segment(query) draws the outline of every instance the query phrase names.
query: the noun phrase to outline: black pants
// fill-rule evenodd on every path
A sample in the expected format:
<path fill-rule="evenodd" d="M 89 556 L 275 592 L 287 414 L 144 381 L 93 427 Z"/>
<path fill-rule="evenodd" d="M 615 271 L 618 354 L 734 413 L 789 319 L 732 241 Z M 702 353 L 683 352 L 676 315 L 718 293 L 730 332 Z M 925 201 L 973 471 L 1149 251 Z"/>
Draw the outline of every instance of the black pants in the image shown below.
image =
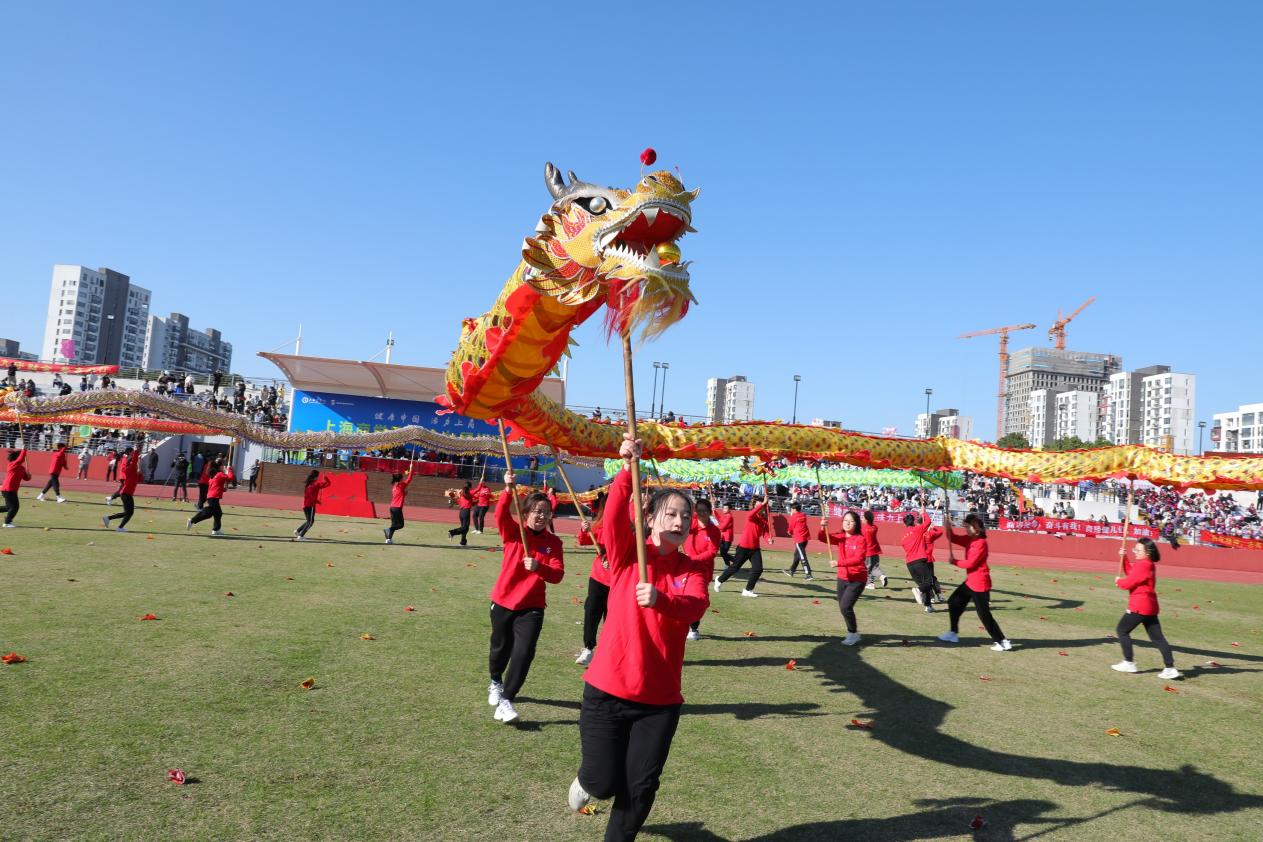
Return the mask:
<path fill-rule="evenodd" d="M 4 506 L 0 508 L 0 512 L 7 512 L 4 523 L 11 523 L 16 516 L 20 508 L 20 504 L 17 491 L 2 491 L 2 495 L 4 502 Z"/>
<path fill-rule="evenodd" d="M 962 582 L 955 590 L 948 599 L 950 627 L 952 632 L 959 632 L 959 620 L 972 599 L 980 620 L 988 633 L 996 643 L 1003 641 L 1005 637 L 998 624 L 992 615 L 989 606 L 989 591 L 974 591 Z"/>
<path fill-rule="evenodd" d="M 209 485 L 200 483 L 198 485 L 198 495 L 197 508 L 200 512 L 206 504 Z"/>
<path fill-rule="evenodd" d="M 296 530 L 296 534 L 301 537 L 304 537 L 309 529 L 314 525 L 315 515 L 315 506 L 302 508 L 305 518 L 304 523 Z"/>
<path fill-rule="evenodd" d="M 51 474 L 40 495 L 47 493 L 51 488 L 57 497 L 61 497 L 59 475 L 57 474 Z"/>
<path fill-rule="evenodd" d="M 117 481 L 118 477 L 117 475 L 118 469 L 117 462 L 113 465 L 107 466 L 106 481 Z"/>
<path fill-rule="evenodd" d="M 117 528 L 124 528 L 134 514 L 134 500 L 133 495 L 124 493 L 119 495 L 122 501 L 123 511 L 108 516 L 107 520 L 112 521 L 116 519 L 122 519 Z"/>
<path fill-rule="evenodd" d="M 256 476 L 250 476 L 248 482 L 248 492 L 254 492 L 256 488 L 257 480 Z"/>
<path fill-rule="evenodd" d="M 391 526 L 386 530 L 388 539 L 393 539 L 393 535 L 404 528 L 405 523 L 403 515 L 403 511 L 401 507 L 390 507 Z"/>
<path fill-rule="evenodd" d="M 597 799 L 614 798 L 604 839 L 608 842 L 629 842 L 634 839 L 650 813 L 680 717 L 681 705 L 650 705 L 624 700 L 585 684 L 580 716 L 581 763 L 577 778 L 584 790 Z"/>
<path fill-rule="evenodd" d="M 751 563 L 749 578 L 745 588 L 752 591 L 763 573 L 763 565 L 761 553 L 761 549 L 751 549 L 738 546 L 732 564 L 726 567 L 719 577 L 719 581 L 725 582 L 735 574 L 744 564 L 748 559 Z"/>
<path fill-rule="evenodd" d="M 865 561 L 870 582 L 876 583 L 881 579 L 886 577 L 880 566 L 880 556 L 875 555 L 866 557 Z"/>
<path fill-rule="evenodd" d="M 464 547 L 467 543 L 467 535 L 470 527 L 471 515 L 471 508 L 461 508 L 459 511 L 459 527 L 455 528 L 449 530 L 449 537 L 460 536 L 460 545 Z"/>
<path fill-rule="evenodd" d="M 794 557 L 789 569 L 791 574 L 795 572 L 801 562 L 805 575 L 811 576 L 812 572 L 806 550 L 808 542 L 804 542 L 796 543 Z"/>
<path fill-rule="evenodd" d="M 931 599 L 935 592 L 935 582 L 930 564 L 924 559 L 919 559 L 907 563 L 908 572 L 913 580 L 915 588 L 920 592 L 923 605 L 927 606 L 931 605 Z"/>
<path fill-rule="evenodd" d="M 182 477 L 175 479 L 175 484 L 173 490 L 172 502 L 176 501 L 178 495 L 182 492 L 183 499 L 186 503 L 188 501 L 187 478 Z"/>
<path fill-rule="evenodd" d="M 1130 633 L 1139 625 L 1143 624 L 1150 639 L 1159 651 L 1163 659 L 1164 666 L 1168 668 L 1174 668 L 1174 662 L 1171 648 L 1164 635 L 1157 615 L 1144 615 L 1128 611 L 1124 614 L 1117 625 L 1116 630 L 1124 660 L 1133 661 L 1133 645 Z"/>
<path fill-rule="evenodd" d="M 480 533 L 484 531 L 486 515 L 489 507 L 480 505 L 473 508 L 473 528 Z"/>
<path fill-rule="evenodd" d="M 942 597 L 942 590 L 938 579 L 934 571 L 935 569 L 933 561 L 927 559 L 927 565 L 929 569 L 934 591 L 937 596 L 941 599 Z"/>
<path fill-rule="evenodd" d="M 857 619 L 854 609 L 856 603 L 865 588 L 866 582 L 850 582 L 839 578 L 837 588 L 837 598 L 840 611 L 844 619 L 848 633 L 856 633 L 858 629 Z"/>
<path fill-rule="evenodd" d="M 491 627 L 489 658 L 489 668 L 491 680 L 503 684 L 502 697 L 511 701 L 515 699 L 526 678 L 533 660 L 544 617 L 544 609 L 536 608 L 513 611 L 493 602 L 490 609 Z"/>
<path fill-rule="evenodd" d="M 725 566 L 730 566 L 733 562 L 733 557 L 730 551 L 731 545 L 731 541 L 721 540 L 719 548 L 719 553 L 724 562 Z"/>
<path fill-rule="evenodd" d="M 583 638 L 583 647 L 591 650 L 596 647 L 598 626 L 606 616 L 608 603 L 609 587 L 595 579 L 590 577 L 588 581 L 588 590 L 584 605 Z"/>
<path fill-rule="evenodd" d="M 219 498 L 213 498 L 206 501 L 204 507 L 191 518 L 191 523 L 195 524 L 203 521 L 207 519 L 213 518 L 213 531 L 220 531 L 222 519 L 222 511 Z"/>

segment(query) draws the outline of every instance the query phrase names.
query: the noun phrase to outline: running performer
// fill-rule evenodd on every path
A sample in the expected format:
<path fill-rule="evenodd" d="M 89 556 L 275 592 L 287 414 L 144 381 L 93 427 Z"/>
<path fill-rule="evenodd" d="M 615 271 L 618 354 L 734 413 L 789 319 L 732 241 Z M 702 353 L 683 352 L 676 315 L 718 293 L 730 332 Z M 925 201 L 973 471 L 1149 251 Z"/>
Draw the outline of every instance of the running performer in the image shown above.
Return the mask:
<path fill-rule="evenodd" d="M 907 529 L 901 541 L 905 556 L 905 562 L 910 576 L 914 583 L 912 590 L 916 602 L 924 607 L 925 613 L 933 613 L 933 580 L 926 557 L 927 548 L 926 533 L 931 523 L 924 510 L 919 518 L 911 512 L 905 515 L 903 521 Z"/>
<path fill-rule="evenodd" d="M 709 566 L 708 581 L 714 574 L 715 559 L 718 555 L 721 538 L 718 525 L 714 522 L 710 500 L 702 499 L 695 502 L 695 515 L 691 525 L 689 535 L 683 547 L 683 551 L 691 560 Z M 700 618 L 691 623 L 687 639 L 691 641 L 700 640 Z"/>
<path fill-rule="evenodd" d="M 599 625 L 606 618 L 610 583 L 609 566 L 601 536 L 605 497 L 604 491 L 598 495 L 593 508 L 594 520 L 589 523 L 587 530 L 581 530 L 578 537 L 580 545 L 596 546 L 596 554 L 589 574 L 587 595 L 584 601 L 583 647 L 576 657 L 576 664 L 585 665 L 590 663 L 596 646 Z"/>
<path fill-rule="evenodd" d="M 750 574 L 745 587 L 740 594 L 744 597 L 758 597 L 754 589 L 763 573 L 763 565 L 760 545 L 762 537 L 768 532 L 768 489 L 765 483 L 763 490 L 763 500 L 752 509 L 747 519 L 732 563 L 714 579 L 713 589 L 716 593 L 720 591 L 722 584 L 730 578 L 749 560 L 751 564 Z"/>
<path fill-rule="evenodd" d="M 102 517 L 103 526 L 109 528 L 111 520 L 122 519 L 116 528 L 116 532 L 126 532 L 126 526 L 134 514 L 134 495 L 136 488 L 140 481 L 139 459 L 141 446 L 138 439 L 136 448 L 127 448 L 122 455 L 122 483 L 119 493 L 123 507 L 122 512 Z"/>
<path fill-rule="evenodd" d="M 492 492 L 482 479 L 473 489 L 472 493 L 474 498 L 473 519 L 473 531 L 477 534 L 482 534 L 485 527 L 485 518 L 491 502 Z"/>
<path fill-rule="evenodd" d="M 1004 635 L 989 608 L 989 595 L 992 585 L 988 563 L 989 552 L 985 526 L 981 518 L 973 513 L 966 515 L 964 522 L 967 535 L 957 535 L 953 532 L 949 518 L 945 512 L 944 531 L 950 542 L 965 548 L 964 560 L 951 559 L 951 563 L 967 572 L 966 578 L 948 598 L 950 630 L 940 635 L 938 640 L 958 644 L 959 619 L 972 600 L 982 624 L 994 641 L 992 651 L 1007 651 L 1012 648 L 1011 643 Z"/>
<path fill-rule="evenodd" d="M 222 537 L 222 515 L 221 500 L 225 492 L 226 487 L 236 479 L 235 475 L 231 466 L 224 467 L 222 458 L 217 458 L 211 462 L 212 470 L 208 480 L 206 500 L 204 508 L 189 519 L 185 528 L 190 530 L 193 525 L 207 519 L 213 518 L 211 537 Z"/>
<path fill-rule="evenodd" d="M 803 514 L 799 503 L 790 504 L 791 513 L 788 523 L 788 528 L 791 539 L 795 545 L 794 557 L 790 567 L 782 572 L 793 578 L 800 563 L 802 564 L 805 580 L 814 580 L 807 553 L 807 548 L 810 537 L 810 529 L 805 515 Z"/>
<path fill-rule="evenodd" d="M 467 535 L 470 529 L 472 512 L 474 501 L 470 482 L 466 482 L 464 486 L 458 494 L 457 501 L 459 508 L 459 526 L 449 530 L 449 544 L 455 536 L 460 536 L 460 546 L 467 546 Z"/>
<path fill-rule="evenodd" d="M 1153 541 L 1147 538 L 1140 538 L 1133 547 L 1134 562 L 1127 563 L 1124 549 L 1120 548 L 1125 575 L 1114 579 L 1118 588 L 1129 591 L 1128 607 L 1115 629 L 1123 655 L 1123 661 L 1112 665 L 1112 669 L 1126 673 L 1135 673 L 1139 671 L 1134 659 L 1131 632 L 1142 623 L 1150 639 L 1161 654 L 1164 666 L 1158 677 L 1169 680 L 1181 678 L 1181 674 L 1175 667 L 1171 648 L 1163 633 L 1158 617 L 1159 605 L 1156 590 L 1156 565 L 1160 559 L 1159 549 Z"/>
<path fill-rule="evenodd" d="M 877 587 L 878 582 L 883 589 L 887 586 L 888 579 L 880 567 L 880 556 L 882 549 L 878 537 L 878 530 L 874 522 L 874 513 L 870 510 L 865 510 L 862 515 L 861 531 L 865 538 L 866 544 L 866 566 L 868 573 L 868 579 L 866 587 L 871 589 Z"/>
<path fill-rule="evenodd" d="M 40 494 L 36 496 L 36 501 L 43 501 L 46 493 L 51 489 L 54 493 L 58 503 L 65 503 L 65 498 L 61 496 L 60 485 L 60 476 L 67 464 L 67 452 L 65 443 L 59 443 L 55 449 L 50 467 L 49 479 Z"/>
<path fill-rule="evenodd" d="M 18 491 L 22 482 L 31 480 L 31 475 L 25 464 L 27 452 L 23 441 L 23 450 L 10 450 L 7 457 L 8 461 L 3 483 L 0 487 L 0 494 L 3 498 L 4 505 L 0 507 L 0 513 L 5 513 L 4 528 L 15 528 L 14 520 L 20 508 Z"/>
<path fill-rule="evenodd" d="M 331 479 L 327 476 L 321 477 L 319 470 L 312 470 L 304 481 L 303 505 L 302 510 L 306 521 L 295 530 L 295 541 L 305 541 L 308 530 L 314 525 L 316 509 L 320 501 L 320 492 L 331 485 Z"/>
<path fill-rule="evenodd" d="M 572 810 L 580 810 L 594 798 L 614 798 L 604 840 L 633 840 L 650 813 L 684 704 L 680 689 L 686 635 L 691 622 L 703 616 L 709 603 L 706 587 L 712 566 L 690 559 L 679 550 L 687 539 L 693 510 L 692 498 L 676 489 L 657 489 L 645 511 L 649 535 L 644 546 L 649 582 L 640 583 L 635 535 L 626 513 L 631 496 L 631 474 L 624 468 L 611 483 L 603 532 L 610 563 L 611 585 L 608 616 L 602 644 L 585 676 L 580 722 L 581 759 L 578 774 L 570 786 L 567 802 Z M 628 464 L 639 453 L 643 443 L 625 438 L 619 453 Z"/>
<path fill-rule="evenodd" d="M 200 512 L 206 504 L 208 497 L 210 479 L 217 467 L 217 460 L 213 460 L 209 458 L 204 458 L 201 470 L 197 481 L 198 493 L 198 499 L 196 508 Z"/>
<path fill-rule="evenodd" d="M 404 528 L 405 524 L 403 513 L 408 488 L 413 479 L 415 466 L 410 465 L 407 475 L 397 474 L 392 474 L 392 488 L 390 509 L 391 525 L 383 530 L 386 544 L 393 544 L 393 535 Z"/>
<path fill-rule="evenodd" d="M 925 533 L 925 556 L 929 571 L 934 593 L 932 603 L 939 604 L 944 602 L 941 586 L 935 572 L 935 542 L 944 535 L 943 529 L 934 525 L 923 508 L 923 515 L 929 523 Z M 945 515 L 945 520 L 949 516 Z"/>
<path fill-rule="evenodd" d="M 838 558 L 833 564 L 837 571 L 837 598 L 840 611 L 846 624 L 847 634 L 842 641 L 843 645 L 854 646 L 862 641 L 854 608 L 868 580 L 868 570 L 866 562 L 867 541 L 862 531 L 861 518 L 855 511 L 848 511 L 843 515 L 841 532 L 827 534 L 828 518 L 822 519 L 818 540 L 827 541 L 837 548 Z"/>
<path fill-rule="evenodd" d="M 734 535 L 734 518 L 732 514 L 732 508 L 730 503 L 725 503 L 720 509 L 717 519 L 721 538 L 719 555 L 723 560 L 726 567 L 734 562 L 730 550 Z"/>
<path fill-rule="evenodd" d="M 502 568 L 491 593 L 489 671 L 488 703 L 495 706 L 494 719 L 508 724 L 520 719 L 514 703 L 531 666 L 544 619 L 546 584 L 558 584 L 564 576 L 563 548 L 560 539 L 547 529 L 553 510 L 544 494 L 536 492 L 528 495 L 521 509 L 526 534 L 513 519 L 511 511 L 516 493 L 513 472 L 505 472 L 506 487 L 497 504 L 495 518 L 503 545 Z"/>

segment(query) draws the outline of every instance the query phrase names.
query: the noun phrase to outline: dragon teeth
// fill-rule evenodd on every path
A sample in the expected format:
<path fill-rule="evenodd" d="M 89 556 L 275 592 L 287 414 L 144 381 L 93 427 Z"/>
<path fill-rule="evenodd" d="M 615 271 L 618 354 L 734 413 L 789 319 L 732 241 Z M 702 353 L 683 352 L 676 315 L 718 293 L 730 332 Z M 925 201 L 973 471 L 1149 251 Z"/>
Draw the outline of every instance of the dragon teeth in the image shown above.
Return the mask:
<path fill-rule="evenodd" d="M 641 215 L 645 218 L 646 222 L 651 227 L 656 221 L 659 211 L 659 207 L 650 207 L 643 210 Z"/>

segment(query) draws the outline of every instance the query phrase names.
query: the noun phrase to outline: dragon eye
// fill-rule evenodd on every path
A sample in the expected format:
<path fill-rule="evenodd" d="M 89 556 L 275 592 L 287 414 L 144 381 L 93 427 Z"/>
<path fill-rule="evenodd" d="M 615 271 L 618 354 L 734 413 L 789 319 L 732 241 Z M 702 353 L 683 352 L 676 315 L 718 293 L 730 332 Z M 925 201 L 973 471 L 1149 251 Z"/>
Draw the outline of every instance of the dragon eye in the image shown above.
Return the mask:
<path fill-rule="evenodd" d="M 602 214 L 608 209 L 608 203 L 603 197 L 595 196 L 589 202 L 587 208 L 592 214 Z"/>

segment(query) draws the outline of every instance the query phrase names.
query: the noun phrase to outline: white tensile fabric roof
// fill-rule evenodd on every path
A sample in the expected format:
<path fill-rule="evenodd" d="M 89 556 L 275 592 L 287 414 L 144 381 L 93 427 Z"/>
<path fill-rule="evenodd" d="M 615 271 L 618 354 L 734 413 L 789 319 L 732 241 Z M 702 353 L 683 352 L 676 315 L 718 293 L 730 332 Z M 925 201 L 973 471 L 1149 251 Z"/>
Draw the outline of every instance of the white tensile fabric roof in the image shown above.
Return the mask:
<path fill-rule="evenodd" d="M 260 356 L 274 363 L 285 375 L 294 389 L 418 401 L 433 402 L 437 395 L 444 393 L 445 369 L 265 352 L 258 352 Z M 546 397 L 564 405 L 565 385 L 560 378 L 544 378 L 540 389 Z"/>

